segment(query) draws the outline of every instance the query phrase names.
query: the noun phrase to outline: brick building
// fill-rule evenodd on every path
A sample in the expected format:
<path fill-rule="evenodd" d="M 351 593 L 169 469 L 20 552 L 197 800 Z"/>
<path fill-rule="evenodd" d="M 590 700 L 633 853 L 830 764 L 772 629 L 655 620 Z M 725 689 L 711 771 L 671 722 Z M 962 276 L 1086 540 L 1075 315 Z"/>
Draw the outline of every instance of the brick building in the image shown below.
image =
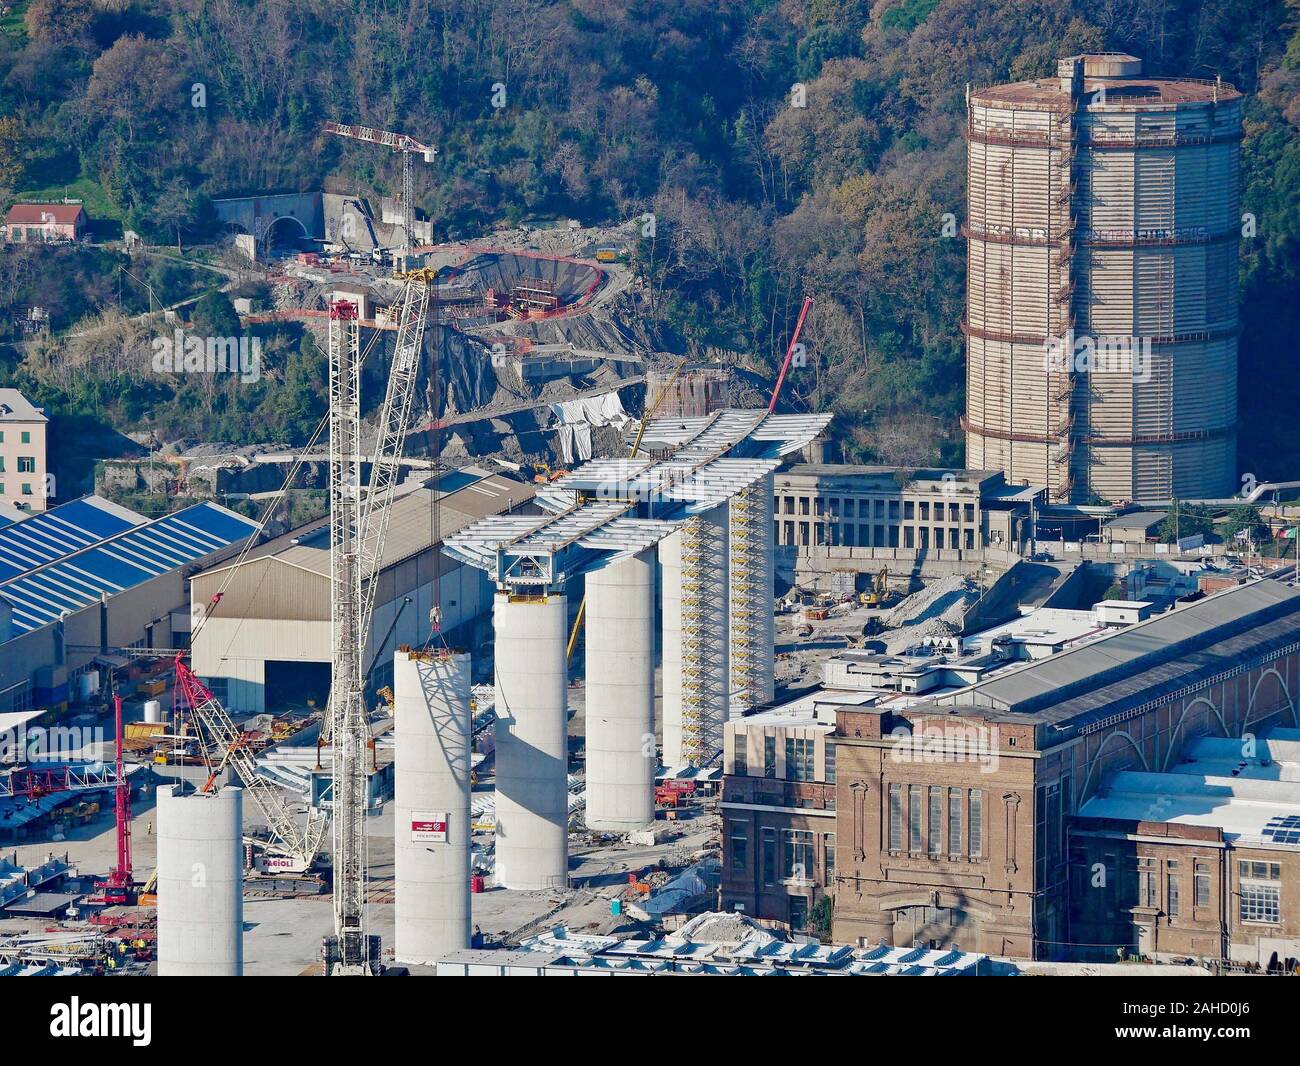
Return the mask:
<path fill-rule="evenodd" d="M 1178 764 L 1189 741 L 1202 736 L 1236 738 L 1300 724 L 1292 696 L 1300 679 L 1300 592 L 1263 580 L 1220 594 L 961 689 L 896 710 L 887 705 L 838 710 L 835 735 L 837 837 L 834 936 L 837 942 L 927 943 L 1022 957 L 1078 957 L 1072 945 L 1094 943 L 1085 909 L 1071 926 L 1070 833 L 1081 811 L 1113 775 L 1125 772 L 1163 773 Z M 1223 955 L 1242 958 L 1255 950 L 1232 939 L 1287 938 L 1289 923 L 1226 928 Z M 1120 878 L 1113 907 L 1130 915 L 1129 931 L 1142 924 L 1137 899 L 1124 894 L 1131 879 Z M 1293 921 L 1300 881 L 1287 882 L 1286 862 L 1279 872 L 1283 908 Z M 1182 861 L 1194 864 L 1198 847 L 1215 848 L 1209 840 L 1192 845 Z M 1103 940 L 1105 951 L 1131 937 Z M 1076 857 L 1086 861 L 1089 851 L 1081 842 Z"/>
<path fill-rule="evenodd" d="M 769 709 L 724 725 L 723 835 L 724 839 L 723 898 L 727 909 L 787 922 L 795 929 L 804 929 L 815 903 L 832 889 L 835 869 L 836 779 L 834 733 L 837 707 L 849 694 L 812 695 L 785 707 Z"/>
<path fill-rule="evenodd" d="M 1300 729 L 1271 728 L 1266 737 L 1231 738 L 1204 736 L 1193 738 L 1166 773 L 1123 771 L 1108 776 L 1070 825 L 1072 934 L 1078 939 L 1101 944 L 1120 944 L 1154 957 L 1201 956 L 1293 969 L 1300 958 L 1300 907 L 1295 896 L 1300 885 Z"/>

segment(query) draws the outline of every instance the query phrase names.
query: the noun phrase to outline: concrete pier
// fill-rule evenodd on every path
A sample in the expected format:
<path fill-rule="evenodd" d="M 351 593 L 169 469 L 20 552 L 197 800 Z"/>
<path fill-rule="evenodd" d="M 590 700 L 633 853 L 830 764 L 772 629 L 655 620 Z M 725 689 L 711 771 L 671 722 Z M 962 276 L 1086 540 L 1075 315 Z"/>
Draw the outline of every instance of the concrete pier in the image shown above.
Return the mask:
<path fill-rule="evenodd" d="M 469 948 L 471 932 L 470 886 L 471 840 L 470 815 L 470 655 L 400 651 L 394 655 L 395 818 L 394 823 L 395 877 L 395 957 L 398 962 L 433 965 L 445 954 Z"/>
<path fill-rule="evenodd" d="M 654 729 L 654 556 L 648 551 L 589 574 L 586 580 L 586 823 L 590 829 L 622 833 L 643 827 L 654 820 L 654 775 L 657 763 Z"/>
<path fill-rule="evenodd" d="M 242 837 L 242 788 L 227 786 L 216 791 L 176 793 L 177 785 L 157 789 L 158 846 L 157 851 L 157 939 L 159 976 L 243 976 L 242 938 L 243 934 L 242 886 L 244 860 Z"/>
<path fill-rule="evenodd" d="M 522 596 L 498 591 L 494 603 L 497 730 L 496 735 L 496 883 L 511 889 L 536 890 L 567 886 L 568 797 L 567 786 L 567 599 L 564 595 Z"/>

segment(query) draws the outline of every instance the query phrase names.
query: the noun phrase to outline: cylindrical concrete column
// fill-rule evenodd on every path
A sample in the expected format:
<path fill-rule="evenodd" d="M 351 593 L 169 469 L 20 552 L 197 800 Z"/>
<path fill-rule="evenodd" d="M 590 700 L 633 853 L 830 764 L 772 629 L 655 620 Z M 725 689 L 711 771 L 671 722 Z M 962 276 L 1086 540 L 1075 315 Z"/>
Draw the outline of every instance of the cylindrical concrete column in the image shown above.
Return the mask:
<path fill-rule="evenodd" d="M 730 700 L 727 512 L 721 507 L 688 519 L 679 530 L 659 543 L 663 588 L 663 610 L 664 766 L 672 767 L 702 763 L 720 746 L 722 723 L 727 719 Z"/>
<path fill-rule="evenodd" d="M 243 861 L 242 828 L 242 789 L 228 786 L 214 792 L 176 794 L 177 785 L 157 789 L 158 844 L 157 851 L 158 906 L 157 925 L 158 970 L 159 976 L 243 976 L 242 936 L 243 930 L 242 891 Z"/>
<path fill-rule="evenodd" d="M 470 880 L 471 850 L 470 805 L 471 716 L 470 711 L 470 655 L 409 651 L 394 654 L 395 826 L 395 956 L 398 962 L 432 965 L 448 953 L 469 948 L 471 935 Z"/>
<path fill-rule="evenodd" d="M 730 640 L 731 700 L 730 717 L 739 717 L 751 708 L 770 703 L 774 697 L 774 587 L 775 553 L 773 522 L 774 477 L 770 474 L 737 495 L 729 502 L 730 530 Z"/>
<path fill-rule="evenodd" d="M 560 595 L 525 597 L 498 591 L 494 604 L 496 707 L 496 882 L 506 888 L 529 890 L 557 888 L 567 885 L 568 801 L 567 780 L 567 597 Z"/>
<path fill-rule="evenodd" d="M 586 824 L 591 829 L 622 833 L 643 827 L 654 820 L 654 774 L 656 767 L 654 725 L 654 558 L 647 551 L 589 574 L 586 580 Z"/>

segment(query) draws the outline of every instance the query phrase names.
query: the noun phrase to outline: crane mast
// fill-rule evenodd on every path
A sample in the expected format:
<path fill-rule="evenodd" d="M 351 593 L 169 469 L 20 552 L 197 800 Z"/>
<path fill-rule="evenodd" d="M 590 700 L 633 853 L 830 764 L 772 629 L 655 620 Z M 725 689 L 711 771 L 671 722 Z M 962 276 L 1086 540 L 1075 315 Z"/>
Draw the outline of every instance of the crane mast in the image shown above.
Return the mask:
<path fill-rule="evenodd" d="M 367 755 L 371 739 L 365 704 L 365 680 L 362 656 L 373 613 L 376 585 L 407 432 L 424 337 L 433 271 L 419 270 L 400 275 L 406 281 L 397 304 L 398 330 L 384 401 L 380 407 L 370 480 L 363 488 L 361 477 L 359 382 L 359 325 L 356 305 L 338 300 L 329 309 L 331 559 L 333 647 L 333 677 L 329 713 L 333 750 L 332 789 L 335 934 L 325 953 L 333 975 L 372 975 L 378 971 L 379 939 L 367 933 L 365 908 L 368 855 L 366 835 Z"/>
<path fill-rule="evenodd" d="M 360 448 L 360 356 L 358 307 L 341 299 L 329 307 L 328 344 L 330 405 L 331 614 L 333 645 L 333 673 L 329 707 L 333 743 L 332 788 L 333 897 L 337 953 L 334 974 L 370 974 L 372 953 L 365 929 L 366 838 L 365 825 L 366 754 L 369 736 L 361 682 L 361 564 L 360 559 L 362 490 Z"/>

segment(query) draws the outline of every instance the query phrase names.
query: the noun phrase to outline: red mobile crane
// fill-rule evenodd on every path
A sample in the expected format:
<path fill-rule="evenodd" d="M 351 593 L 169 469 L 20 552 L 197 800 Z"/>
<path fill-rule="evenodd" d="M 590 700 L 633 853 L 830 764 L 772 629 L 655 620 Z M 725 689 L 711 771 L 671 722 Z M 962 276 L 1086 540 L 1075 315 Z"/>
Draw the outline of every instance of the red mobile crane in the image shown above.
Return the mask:
<path fill-rule="evenodd" d="M 101 891 L 103 901 L 110 903 L 130 903 L 134 894 L 130 841 L 130 784 L 124 768 L 122 702 L 120 696 L 114 693 L 114 702 L 116 730 L 114 767 L 111 773 L 102 767 L 65 766 L 59 769 L 38 770 L 24 769 L 16 770 L 0 783 L 0 797 L 21 797 L 32 800 L 58 792 L 87 791 L 112 787 L 115 795 L 117 863 L 104 882 L 95 882 L 95 888 Z"/>
<path fill-rule="evenodd" d="M 115 791 L 115 808 L 117 864 L 110 872 L 107 881 L 95 883 L 95 888 L 101 891 L 105 902 L 124 904 L 134 902 L 135 887 L 132 872 L 130 829 L 131 814 L 129 782 L 124 767 L 123 744 L 123 717 L 121 696 L 114 690 L 113 696 L 115 724 L 115 771 L 118 782 Z"/>

